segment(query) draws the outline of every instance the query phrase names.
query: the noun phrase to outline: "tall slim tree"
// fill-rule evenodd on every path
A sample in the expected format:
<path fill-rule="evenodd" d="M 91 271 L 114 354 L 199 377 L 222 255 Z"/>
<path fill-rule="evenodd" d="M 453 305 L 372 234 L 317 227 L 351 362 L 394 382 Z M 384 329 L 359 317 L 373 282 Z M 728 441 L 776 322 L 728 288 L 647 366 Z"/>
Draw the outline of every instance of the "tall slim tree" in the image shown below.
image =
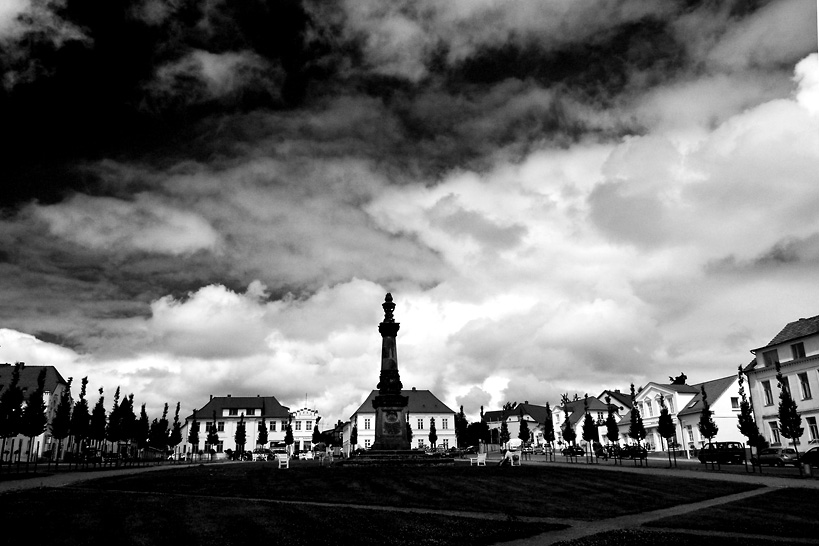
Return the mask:
<path fill-rule="evenodd" d="M 569 406 L 570 402 L 567 392 L 561 396 L 565 417 L 563 426 L 561 430 L 564 442 L 570 445 L 576 444 L 576 432 L 570 422 Z"/>
<path fill-rule="evenodd" d="M 30 394 L 29 399 L 23 411 L 21 427 L 21 433 L 29 438 L 28 459 L 30 461 L 33 455 L 33 445 L 34 438 L 45 432 L 48 422 L 46 413 L 47 407 L 44 398 L 46 371 L 44 366 L 38 375 L 37 386 L 35 390 Z"/>
<path fill-rule="evenodd" d="M 608 413 L 606 421 L 606 437 L 610 443 L 609 452 L 617 465 L 618 458 L 621 454 L 620 445 L 620 434 L 618 425 L 614 413 L 614 406 L 611 402 L 610 396 L 606 395 L 605 399 L 606 401 Z M 622 464 L 622 459 L 620 459 L 620 463 Z"/>
<path fill-rule="evenodd" d="M 132 392 L 128 397 L 124 398 L 120 406 L 120 415 L 121 423 L 120 423 L 122 438 L 120 439 L 126 443 L 126 450 L 128 450 L 136 435 L 136 426 L 137 418 L 134 409 L 134 396 Z"/>
<path fill-rule="evenodd" d="M 587 443 L 590 450 L 588 454 L 590 458 L 594 452 L 594 444 L 599 441 L 599 432 L 597 423 L 588 411 L 588 394 L 584 394 L 584 420 L 582 428 L 583 438 Z"/>
<path fill-rule="evenodd" d="M 499 442 L 502 446 L 506 446 L 510 439 L 510 435 L 507 424 L 504 418 L 501 423 L 500 431 L 499 436 Z"/>
<path fill-rule="evenodd" d="M 663 396 L 659 396 L 660 409 L 660 415 L 658 421 L 658 431 L 661 437 L 666 440 L 668 447 L 668 452 L 669 468 L 672 466 L 671 461 L 671 457 L 672 447 L 670 442 L 672 437 L 676 439 L 676 428 L 674 424 L 673 419 L 666 404 Z M 676 451 L 674 457 L 676 465 Z"/>
<path fill-rule="evenodd" d="M 246 441 L 246 426 L 244 420 L 244 411 L 240 415 L 240 420 L 237 426 L 234 437 L 235 442 L 237 449 L 237 454 L 240 460 L 242 459 L 244 454 Z"/>
<path fill-rule="evenodd" d="M 206 443 L 210 446 L 209 450 L 212 461 L 213 456 L 216 451 L 219 440 L 216 417 L 216 412 L 214 409 L 212 416 L 212 421 L 211 426 L 208 432 Z"/>
<path fill-rule="evenodd" d="M 741 364 L 738 367 L 738 390 L 740 397 L 740 412 L 738 415 L 738 428 L 743 435 L 748 439 L 748 443 L 751 448 L 757 447 L 757 456 L 762 439 L 757 425 L 754 419 L 752 408 L 745 391 L 744 386 L 745 376 Z"/>
<path fill-rule="evenodd" d="M 142 451 L 144 457 L 144 450 L 149 446 L 150 432 L 151 423 L 150 424 L 146 409 L 146 405 L 144 402 L 141 407 L 140 414 L 135 426 L 134 440 L 139 450 Z"/>
<path fill-rule="evenodd" d="M 284 440 L 287 447 L 288 453 L 290 455 L 292 455 L 292 446 L 294 443 L 294 438 L 292 430 L 292 425 L 289 419 L 285 427 L 285 435 Z M 357 432 L 354 426 L 353 433 L 357 433 Z"/>
<path fill-rule="evenodd" d="M 518 438 L 524 444 L 529 442 L 531 438 L 531 432 L 528 425 L 528 422 L 521 417 L 519 430 L 518 434 Z"/>
<path fill-rule="evenodd" d="M 106 439 L 107 418 L 104 406 L 104 398 L 103 394 L 104 390 L 102 387 L 98 391 L 100 396 L 91 413 L 89 427 L 89 437 L 96 442 L 96 448 L 100 449 L 102 442 Z"/>
<path fill-rule="evenodd" d="M 454 422 L 456 438 L 457 447 L 465 447 L 465 439 L 466 431 L 468 424 L 466 417 L 464 413 L 463 405 L 461 405 L 460 410 L 455 416 L 455 420 Z"/>
<path fill-rule="evenodd" d="M 198 450 L 200 426 L 196 416 L 196 410 L 194 410 L 192 416 L 192 422 L 190 427 L 188 436 L 187 441 L 192 447 L 192 457 L 199 453 L 199 448 Z"/>
<path fill-rule="evenodd" d="M 703 407 L 700 416 L 698 427 L 700 434 L 710 442 L 718 434 L 718 427 L 713 419 L 713 412 L 710 407 L 704 385 L 701 385 L 701 396 Z M 712 467 L 719 463 L 719 461 L 712 462 Z"/>
<path fill-rule="evenodd" d="M 628 433 L 631 438 L 637 441 L 638 448 L 641 446 L 641 442 L 646 436 L 646 432 L 639 408 L 635 402 L 636 395 L 634 385 L 632 382 L 631 387 L 631 399 L 632 405 L 629 431 Z"/>
<path fill-rule="evenodd" d="M 268 431 L 265 419 L 263 418 L 258 422 L 257 431 L 257 438 L 256 442 L 257 446 L 265 446 L 268 442 Z"/>
<path fill-rule="evenodd" d="M 168 415 L 169 405 L 165 402 L 161 418 L 154 420 L 151 425 L 149 435 L 149 443 L 151 447 L 165 453 L 169 444 Z"/>
<path fill-rule="evenodd" d="M 545 441 L 553 448 L 553 443 L 555 439 L 554 423 L 552 417 L 552 411 L 548 402 L 547 401 L 546 410 L 546 419 L 543 425 L 543 436 Z"/>
<path fill-rule="evenodd" d="M 176 406 L 175 414 L 172 428 L 169 437 L 168 443 L 169 447 L 174 448 L 182 441 L 181 424 L 179 419 L 180 405 L 179 401 Z"/>
<path fill-rule="evenodd" d="M 311 443 L 315 445 L 321 442 L 321 434 L 319 428 L 319 423 L 322 417 L 317 417 L 315 423 L 311 439 Z"/>
<path fill-rule="evenodd" d="M 0 437 L 2 437 L 2 446 L 0 449 L 0 458 L 5 452 L 6 439 L 16 437 L 20 432 L 22 421 L 24 394 L 22 390 L 19 386 L 20 375 L 25 363 L 17 362 L 14 367 L 9 385 L 4 389 L 0 395 Z"/>
<path fill-rule="evenodd" d="M 787 379 L 783 377 L 780 364 L 776 362 L 776 376 L 780 390 L 780 401 L 778 409 L 779 425 L 780 432 L 782 436 L 791 440 L 795 449 L 797 460 L 799 456 L 798 447 L 798 441 L 804 432 L 801 415 L 797 412 L 797 406 L 791 394 L 789 384 Z"/>
<path fill-rule="evenodd" d="M 118 444 L 121 439 L 122 432 L 121 429 L 120 394 L 120 387 L 118 386 L 115 392 L 113 405 L 108 417 L 106 429 L 106 440 L 114 444 Z"/>
<path fill-rule="evenodd" d="M 435 421 L 434 417 L 430 417 L 430 424 L 429 433 L 428 437 L 432 448 L 435 449 L 437 445 L 437 441 L 438 437 L 435 425 Z"/>
<path fill-rule="evenodd" d="M 86 393 L 88 380 L 87 376 L 81 379 L 81 387 L 78 400 L 74 405 L 71 417 L 70 432 L 78 449 L 75 451 L 79 452 L 83 445 L 89 434 L 90 419 L 88 403 L 86 399 Z"/>
<path fill-rule="evenodd" d="M 70 390 L 73 378 L 68 377 L 67 384 L 62 392 L 53 418 L 51 424 L 51 436 L 58 441 L 57 460 L 62 456 L 62 442 L 70 434 L 71 406 L 71 397 Z"/>

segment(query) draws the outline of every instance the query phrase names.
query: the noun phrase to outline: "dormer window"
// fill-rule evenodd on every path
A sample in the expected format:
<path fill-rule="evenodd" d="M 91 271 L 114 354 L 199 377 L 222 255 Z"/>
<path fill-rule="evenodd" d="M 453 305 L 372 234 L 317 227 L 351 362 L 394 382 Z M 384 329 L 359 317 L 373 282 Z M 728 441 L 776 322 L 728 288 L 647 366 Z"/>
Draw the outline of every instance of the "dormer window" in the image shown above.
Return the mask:
<path fill-rule="evenodd" d="M 774 366 L 779 362 L 778 353 L 776 349 L 768 351 L 763 353 L 763 357 L 765 366 Z"/>
<path fill-rule="evenodd" d="M 806 354 L 805 355 L 804 343 L 800 342 L 792 345 L 791 344 L 791 348 L 793 359 L 805 358 Z"/>

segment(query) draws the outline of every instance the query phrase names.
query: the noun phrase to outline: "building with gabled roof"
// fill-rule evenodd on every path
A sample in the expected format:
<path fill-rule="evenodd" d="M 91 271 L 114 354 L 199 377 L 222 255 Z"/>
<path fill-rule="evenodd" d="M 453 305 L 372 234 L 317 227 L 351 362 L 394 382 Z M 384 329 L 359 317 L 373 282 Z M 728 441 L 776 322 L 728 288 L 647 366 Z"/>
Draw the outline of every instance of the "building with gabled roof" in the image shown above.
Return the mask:
<path fill-rule="evenodd" d="M 455 412 L 447 406 L 428 390 L 419 390 L 414 387 L 410 390 L 401 390 L 401 396 L 408 397 L 408 419 L 413 435 L 411 442 L 411 447 L 417 449 L 423 449 L 431 445 L 429 438 L 431 419 L 434 419 L 438 446 L 448 448 L 457 446 L 455 430 Z M 375 441 L 375 410 L 372 403 L 379 391 L 374 389 L 351 416 L 349 426 L 345 427 L 344 436 L 344 447 L 345 455 L 358 448 L 370 449 Z M 350 433 L 355 426 L 357 433 L 357 441 L 354 445 L 350 445 Z"/>
<path fill-rule="evenodd" d="M 579 445 L 584 445 L 583 432 L 583 425 L 585 420 L 586 410 L 591 415 L 598 427 L 598 437 L 601 443 L 607 443 L 605 422 L 608 416 L 609 406 L 605 402 L 593 397 L 577 398 L 552 409 L 552 416 L 556 443 L 561 447 L 564 443 L 564 430 L 568 413 L 568 422 L 576 434 L 575 443 Z M 620 407 L 612 402 L 612 410 L 619 423 L 621 412 Z"/>
<path fill-rule="evenodd" d="M 506 422 L 510 437 L 509 445 L 516 446 L 519 442 L 519 434 L 523 421 L 527 424 L 531 437 L 531 441 L 536 445 L 544 444 L 543 431 L 543 426 L 552 416 L 545 406 L 534 404 L 525 401 L 520 404 L 516 404 L 510 409 L 493 410 L 485 412 L 483 415 L 494 443 L 498 443 L 497 440 L 502 422 Z"/>
<path fill-rule="evenodd" d="M 282 405 L 274 396 L 259 396 L 253 397 L 228 395 L 223 397 L 212 397 L 201 409 L 196 410 L 186 417 L 182 427 L 183 442 L 174 448 L 176 456 L 214 449 L 218 457 L 224 457 L 223 453 L 228 450 L 236 451 L 235 435 L 239 421 L 244 420 L 246 432 L 245 450 L 250 451 L 257 447 L 259 425 L 263 420 L 268 430 L 268 442 L 262 447 L 270 449 L 284 446 L 285 429 L 289 421 L 293 427 L 294 439 L 298 437 L 299 443 L 294 445 L 294 449 L 309 449 L 314 424 L 320 413 L 316 410 L 309 410 L 309 415 L 300 413 L 296 415 L 286 406 Z M 196 446 L 189 444 L 188 439 L 191 425 L 195 419 L 200 424 L 199 441 Z M 212 423 L 216 423 L 219 441 L 212 446 L 206 444 L 207 432 Z M 309 434 L 304 434 L 304 430 L 309 430 Z M 299 434 L 295 434 L 298 426 Z"/>
<path fill-rule="evenodd" d="M 38 379 L 41 371 L 45 370 L 45 377 L 43 398 L 46 408 L 47 421 L 50 425 L 63 392 L 68 383 L 54 366 L 46 366 L 28 365 L 22 364 L 18 385 L 23 394 L 24 404 L 27 404 L 30 396 L 37 388 Z M 6 440 L 6 453 L 0 454 L 1 460 L 7 460 L 13 455 L 16 461 L 18 453 L 22 461 L 27 459 L 30 450 L 32 456 L 41 456 L 53 448 L 53 444 L 48 425 L 45 431 L 33 439 L 29 448 L 29 438 L 21 435 Z M 3 362 L 0 366 L 0 394 L 10 385 L 15 365 Z"/>
<path fill-rule="evenodd" d="M 819 393 L 819 374 L 819 315 L 790 322 L 764 346 L 750 350 L 755 357 L 743 370 L 748 379 L 748 389 L 756 422 L 761 434 L 771 447 L 791 445 L 791 441 L 780 434 L 778 412 L 780 389 L 776 376 L 776 364 L 778 363 L 785 381 L 803 421 L 804 433 L 797 441 L 797 446 L 806 449 L 819 444 Z"/>

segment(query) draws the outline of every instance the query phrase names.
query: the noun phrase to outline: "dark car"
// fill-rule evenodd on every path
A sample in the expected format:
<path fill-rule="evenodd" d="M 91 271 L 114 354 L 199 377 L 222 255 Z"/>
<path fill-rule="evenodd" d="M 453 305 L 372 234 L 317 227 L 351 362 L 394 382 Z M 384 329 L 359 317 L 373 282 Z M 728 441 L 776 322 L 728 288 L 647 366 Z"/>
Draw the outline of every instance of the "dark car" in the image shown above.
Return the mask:
<path fill-rule="evenodd" d="M 621 446 L 619 457 L 621 458 L 636 459 L 641 460 L 647 458 L 647 454 L 648 452 L 646 448 L 640 445 L 627 445 L 622 447 Z"/>
<path fill-rule="evenodd" d="M 568 457 L 571 456 L 581 456 L 585 454 L 585 452 L 583 448 L 574 444 L 573 446 L 568 446 L 563 448 L 562 453 L 563 455 Z"/>
<path fill-rule="evenodd" d="M 795 465 L 799 465 L 799 458 L 795 448 L 768 448 L 762 450 L 757 457 L 752 458 L 753 462 L 763 465 L 776 466 Z"/>
<path fill-rule="evenodd" d="M 699 452 L 698 458 L 701 463 L 738 464 L 744 463 L 746 459 L 746 454 L 745 449 L 741 443 L 737 442 L 709 442 Z"/>
<path fill-rule="evenodd" d="M 813 447 L 805 453 L 798 459 L 801 464 L 807 464 L 815 467 L 819 467 L 819 447 Z"/>

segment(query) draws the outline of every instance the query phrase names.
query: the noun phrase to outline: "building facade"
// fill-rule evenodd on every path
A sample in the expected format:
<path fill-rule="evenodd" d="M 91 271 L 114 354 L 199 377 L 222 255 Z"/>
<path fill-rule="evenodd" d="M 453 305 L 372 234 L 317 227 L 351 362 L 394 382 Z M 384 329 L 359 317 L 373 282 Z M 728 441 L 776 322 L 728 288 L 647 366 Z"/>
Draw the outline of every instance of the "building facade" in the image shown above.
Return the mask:
<path fill-rule="evenodd" d="M 783 377 L 801 415 L 804 432 L 796 441 L 797 448 L 801 451 L 819 444 L 819 400 L 816 396 L 819 392 L 819 315 L 809 318 L 802 318 L 787 324 L 767 345 L 753 350 L 754 360 L 743 370 L 748 379 L 748 385 L 755 418 L 760 432 L 770 446 L 791 446 L 793 441 L 781 436 L 778 413 L 780 389 L 776 376 L 776 363 L 779 363 Z"/>
<path fill-rule="evenodd" d="M 432 445 L 429 437 L 432 420 L 434 421 L 437 438 L 436 444 L 440 447 L 448 448 L 457 446 L 455 430 L 455 412 L 447 406 L 428 390 L 412 390 L 402 390 L 400 395 L 408 397 L 408 419 L 412 432 L 411 447 L 415 449 L 424 449 Z M 372 402 L 378 394 L 378 390 L 373 390 L 350 418 L 349 425 L 345 425 L 344 432 L 344 450 L 347 455 L 352 451 L 359 448 L 370 449 L 375 441 L 375 411 Z M 351 445 L 350 440 L 353 427 L 357 430 L 357 440 L 355 445 Z"/>

